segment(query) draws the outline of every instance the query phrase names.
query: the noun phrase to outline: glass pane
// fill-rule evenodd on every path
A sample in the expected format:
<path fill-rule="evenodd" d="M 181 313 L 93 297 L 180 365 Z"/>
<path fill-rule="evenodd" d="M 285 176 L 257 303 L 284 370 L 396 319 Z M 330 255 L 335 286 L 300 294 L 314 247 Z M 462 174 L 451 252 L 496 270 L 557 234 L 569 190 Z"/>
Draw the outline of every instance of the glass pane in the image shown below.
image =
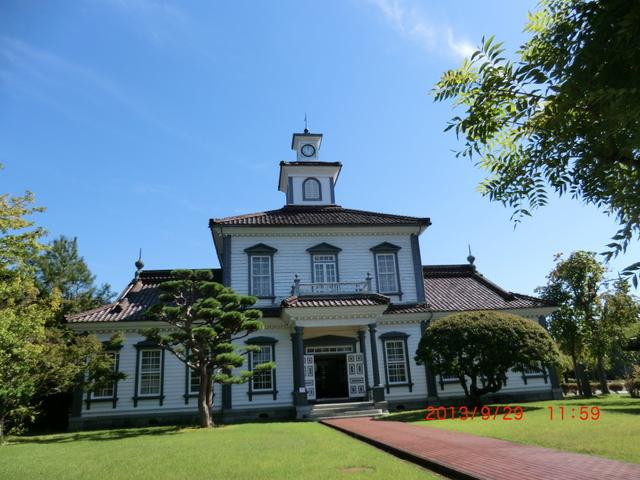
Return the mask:
<path fill-rule="evenodd" d="M 326 263 L 325 266 L 325 274 L 326 282 L 335 282 L 337 281 L 336 272 L 336 267 L 335 263 Z"/>
<path fill-rule="evenodd" d="M 252 378 L 252 388 L 255 390 L 272 390 L 272 371 L 265 371 L 263 372 L 255 373 Z M 263 345 L 259 352 L 252 352 L 252 362 L 253 366 L 272 361 L 272 347 L 269 345 Z"/>
<path fill-rule="evenodd" d="M 324 271 L 323 264 L 321 263 L 315 263 L 314 266 L 314 277 L 315 283 L 324 283 L 325 281 Z"/>
<path fill-rule="evenodd" d="M 198 393 L 200 389 L 200 378 L 199 373 L 194 371 L 190 369 L 189 371 L 190 373 L 190 392 L 193 393 Z"/>
<path fill-rule="evenodd" d="M 304 190 L 304 200 L 320 200 L 320 185 L 318 180 L 314 179 L 308 179 L 303 182 Z"/>

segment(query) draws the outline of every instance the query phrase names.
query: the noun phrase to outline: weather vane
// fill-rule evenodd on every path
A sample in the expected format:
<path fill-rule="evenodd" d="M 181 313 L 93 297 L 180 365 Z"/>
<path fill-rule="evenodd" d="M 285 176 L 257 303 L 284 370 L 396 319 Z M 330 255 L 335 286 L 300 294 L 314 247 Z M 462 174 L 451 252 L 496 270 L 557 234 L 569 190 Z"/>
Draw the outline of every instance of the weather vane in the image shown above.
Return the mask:
<path fill-rule="evenodd" d="M 305 132 L 308 132 L 307 117 L 306 111 L 305 113 L 304 120 L 305 128 Z"/>

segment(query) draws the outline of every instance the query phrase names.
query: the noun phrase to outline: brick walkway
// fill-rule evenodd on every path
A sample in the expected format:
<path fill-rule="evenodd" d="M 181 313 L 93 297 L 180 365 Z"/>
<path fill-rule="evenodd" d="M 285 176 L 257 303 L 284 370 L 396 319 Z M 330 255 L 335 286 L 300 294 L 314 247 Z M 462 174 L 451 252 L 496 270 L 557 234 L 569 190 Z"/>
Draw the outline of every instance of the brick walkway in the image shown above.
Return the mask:
<path fill-rule="evenodd" d="M 392 421 L 375 421 L 370 418 L 325 419 L 323 423 L 408 460 L 454 478 L 468 479 L 515 480 L 538 480 L 542 479 L 565 480 L 605 479 L 610 480 L 640 480 L 640 465 L 627 463 L 586 455 L 559 451 L 542 447 L 523 445 L 501 440 Z"/>

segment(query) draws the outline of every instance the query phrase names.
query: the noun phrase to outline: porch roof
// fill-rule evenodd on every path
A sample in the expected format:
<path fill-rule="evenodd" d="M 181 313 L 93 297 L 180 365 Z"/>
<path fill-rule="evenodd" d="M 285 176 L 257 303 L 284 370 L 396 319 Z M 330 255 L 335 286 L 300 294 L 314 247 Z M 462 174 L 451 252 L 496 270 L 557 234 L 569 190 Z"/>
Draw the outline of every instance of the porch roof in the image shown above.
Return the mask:
<path fill-rule="evenodd" d="M 294 296 L 284 299 L 282 303 L 282 307 L 289 308 L 330 307 L 342 307 L 365 306 L 384 305 L 389 304 L 390 300 L 388 297 L 375 293 L 369 294 L 339 295 L 332 296 L 328 295 L 324 296 L 306 296 L 300 297 Z"/>

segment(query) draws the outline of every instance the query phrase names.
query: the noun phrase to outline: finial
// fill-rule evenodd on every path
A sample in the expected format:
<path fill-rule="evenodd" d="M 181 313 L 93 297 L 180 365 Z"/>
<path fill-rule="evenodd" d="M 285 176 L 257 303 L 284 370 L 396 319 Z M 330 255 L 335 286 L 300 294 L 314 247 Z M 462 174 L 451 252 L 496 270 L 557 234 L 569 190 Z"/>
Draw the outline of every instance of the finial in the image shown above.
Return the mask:
<path fill-rule="evenodd" d="M 472 255 L 470 245 L 468 245 L 468 248 L 469 254 L 467 258 L 467 260 L 472 266 L 474 263 L 475 259 L 476 258 Z"/>
<path fill-rule="evenodd" d="M 307 115 L 305 111 L 304 121 L 305 125 L 304 132 L 305 134 L 309 133 L 308 126 L 308 124 Z"/>
<path fill-rule="evenodd" d="M 142 270 L 144 266 L 144 262 L 142 260 L 142 250 L 140 247 L 139 253 L 139 257 L 137 261 L 135 263 L 136 268 L 135 277 L 136 281 L 138 279 L 140 275 L 140 271 Z"/>

